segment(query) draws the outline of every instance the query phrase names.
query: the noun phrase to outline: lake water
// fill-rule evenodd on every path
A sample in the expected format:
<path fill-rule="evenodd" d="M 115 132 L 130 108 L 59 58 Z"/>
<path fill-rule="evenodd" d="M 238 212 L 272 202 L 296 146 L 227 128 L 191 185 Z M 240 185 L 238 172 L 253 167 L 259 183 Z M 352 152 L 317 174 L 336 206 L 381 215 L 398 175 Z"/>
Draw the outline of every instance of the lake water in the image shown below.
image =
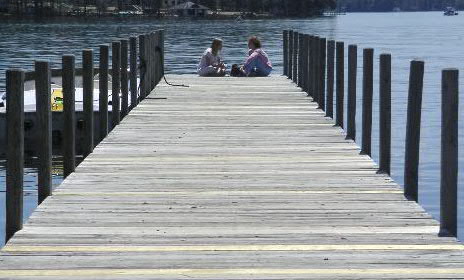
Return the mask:
<path fill-rule="evenodd" d="M 423 121 L 420 170 L 420 204 L 435 217 L 439 216 L 440 124 L 440 89 L 441 69 L 448 67 L 462 68 L 464 61 L 464 52 L 462 48 L 464 44 L 464 16 L 445 17 L 439 12 L 420 13 L 379 13 L 349 14 L 344 16 L 303 20 L 257 20 L 238 23 L 234 21 L 171 20 L 125 19 L 109 19 L 63 20 L 52 22 L 38 22 L 26 21 L 0 22 L 0 92 L 4 87 L 4 71 L 9 67 L 19 67 L 31 69 L 34 58 L 48 59 L 58 66 L 60 62 L 60 55 L 72 53 L 79 59 L 81 50 L 85 48 L 97 49 L 99 44 L 160 28 L 166 29 L 166 73 L 194 73 L 200 55 L 214 37 L 221 37 L 225 42 L 224 57 L 229 64 L 242 62 L 247 52 L 246 39 L 251 35 L 258 35 L 264 39 L 264 45 L 274 63 L 276 72 L 282 73 L 282 58 L 281 41 L 283 29 L 294 29 L 302 32 L 318 34 L 343 41 L 347 44 L 359 44 L 359 58 L 358 67 L 362 66 L 362 48 L 373 47 L 376 53 L 375 77 L 378 76 L 378 54 L 385 52 L 392 53 L 393 80 L 392 91 L 392 176 L 400 185 L 403 181 L 405 123 L 409 65 L 411 59 L 423 59 L 426 63 L 423 105 Z M 36 176 L 33 162 L 28 164 L 25 177 L 26 201 L 26 217 L 31 213 L 36 203 Z M 374 97 L 373 159 L 378 160 L 378 88 L 376 85 Z M 4 167 L 0 172 L 0 242 L 4 231 Z M 464 196 L 460 194 L 460 229 L 464 228 Z M 59 184 L 61 179 L 59 161 L 56 161 L 55 183 Z M 361 106 L 360 94 L 361 90 L 361 69 L 359 69 L 358 94 L 358 108 Z M 358 110 L 357 123 L 359 134 L 361 131 L 361 116 Z M 463 143 L 464 121 L 460 123 L 460 138 Z M 464 172 L 460 172 L 459 182 L 462 182 Z M 464 237 L 464 231 L 460 230 L 460 238 Z M 460 166 L 464 167 L 464 163 L 460 160 Z"/>

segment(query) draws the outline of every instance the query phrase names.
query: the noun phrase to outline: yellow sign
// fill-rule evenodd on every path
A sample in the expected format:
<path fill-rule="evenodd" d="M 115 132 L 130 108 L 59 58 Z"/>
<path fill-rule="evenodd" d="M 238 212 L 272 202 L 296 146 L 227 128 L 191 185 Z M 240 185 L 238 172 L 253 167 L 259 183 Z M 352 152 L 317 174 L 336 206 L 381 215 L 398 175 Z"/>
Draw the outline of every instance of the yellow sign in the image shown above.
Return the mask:
<path fill-rule="evenodd" d="M 52 90 L 51 101 L 51 106 L 52 112 L 62 112 L 63 110 L 63 94 L 62 89 L 54 89 Z"/>

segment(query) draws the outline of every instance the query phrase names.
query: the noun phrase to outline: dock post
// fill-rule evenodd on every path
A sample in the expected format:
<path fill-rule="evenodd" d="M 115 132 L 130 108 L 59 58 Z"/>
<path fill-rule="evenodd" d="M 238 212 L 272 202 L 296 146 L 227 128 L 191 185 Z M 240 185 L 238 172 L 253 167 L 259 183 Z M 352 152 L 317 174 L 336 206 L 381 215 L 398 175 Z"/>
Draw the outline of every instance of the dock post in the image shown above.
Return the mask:
<path fill-rule="evenodd" d="M 121 100 L 121 118 L 123 118 L 127 115 L 129 110 L 128 106 L 129 92 L 129 74 L 127 68 L 128 70 L 129 64 L 128 66 L 129 52 L 129 41 L 127 40 L 121 40 Z"/>
<path fill-rule="evenodd" d="M 154 74 L 155 80 L 155 84 L 153 85 L 157 86 L 160 80 L 160 66 L 161 62 L 160 45 L 159 46 L 160 40 L 160 35 L 161 33 L 158 29 L 155 34 L 155 43 L 153 53 L 154 51 L 154 60 L 155 76 Z"/>
<path fill-rule="evenodd" d="M 139 65 L 140 73 L 140 91 L 139 102 L 143 100 L 145 97 L 145 95 L 147 87 L 147 69 L 148 63 L 147 65 L 146 48 L 146 36 L 144 35 L 139 35 L 139 55 L 140 67 Z"/>
<path fill-rule="evenodd" d="M 317 92 L 317 82 L 316 84 L 317 78 L 317 50 L 316 46 L 317 42 L 317 36 L 312 36 L 310 45 L 311 47 L 311 71 L 310 75 L 311 79 L 311 89 L 310 91 L 313 98 L 313 102 L 317 102 L 317 97 L 318 99 Z"/>
<path fill-rule="evenodd" d="M 121 66 L 121 42 L 113 42 L 112 45 L 112 125 L 111 130 L 120 123 L 120 99 L 119 92 L 120 94 Z"/>
<path fill-rule="evenodd" d="M 309 46 L 310 38 L 311 37 L 309 34 L 305 34 L 304 45 L 305 50 L 304 57 L 304 63 L 305 63 L 304 67 L 303 80 L 304 87 L 304 91 L 309 97 L 309 69 L 310 65 L 309 67 L 310 44 Z"/>
<path fill-rule="evenodd" d="M 49 62 L 45 61 L 35 61 L 35 91 L 37 122 L 40 131 L 39 140 L 39 167 L 37 173 L 37 183 L 38 204 L 40 205 L 46 198 L 52 194 L 52 114 L 50 105 L 51 95 L 51 71 Z"/>
<path fill-rule="evenodd" d="M 314 50 L 314 63 L 313 67 L 314 73 L 313 77 L 314 81 L 314 92 L 313 97 L 314 101 L 318 104 L 319 107 L 320 101 L 320 94 L 319 96 L 320 90 L 320 61 L 320 37 L 315 35 L 313 44 Z"/>
<path fill-rule="evenodd" d="M 442 73 L 442 120 L 441 143 L 441 179 L 440 202 L 440 231 L 439 235 L 445 237 L 457 237 L 457 209 L 458 195 L 457 191 L 458 169 L 458 128 L 459 106 L 459 71 L 456 69 L 445 69 Z"/>
<path fill-rule="evenodd" d="M 292 80 L 293 78 L 293 62 L 294 44 L 293 39 L 294 35 L 294 31 L 290 29 L 289 34 L 289 48 L 288 67 L 288 78 Z"/>
<path fill-rule="evenodd" d="M 391 54 L 380 54 L 380 63 L 379 80 L 380 84 L 379 101 L 379 154 L 379 173 L 390 175 L 391 171 Z"/>
<path fill-rule="evenodd" d="M 36 103 L 37 125 L 40 131 L 38 145 L 38 155 L 39 159 L 38 174 L 38 204 L 40 205 L 46 198 L 52 194 L 52 115 L 50 103 L 51 99 L 51 72 L 49 62 L 45 61 L 35 61 L 35 75 Z"/>
<path fill-rule="evenodd" d="M 308 55 L 308 96 L 312 96 L 314 100 L 314 95 L 313 91 L 314 83 L 313 77 L 314 71 L 314 35 L 310 35 L 308 41 L 308 50 L 309 48 Z"/>
<path fill-rule="evenodd" d="M 93 102 L 94 98 L 93 94 L 94 92 L 94 85 L 93 83 L 94 69 L 93 52 L 90 48 L 86 50 L 83 50 L 82 57 L 83 55 L 83 103 L 84 125 L 84 137 L 83 154 L 84 158 L 93 152 L 94 146 L 94 106 Z"/>
<path fill-rule="evenodd" d="M 344 129 L 344 42 L 336 42 L 336 125 Z"/>
<path fill-rule="evenodd" d="M 419 161 L 420 143 L 421 121 L 421 112 L 423 87 L 424 65 L 424 61 L 412 61 L 410 69 L 409 81 L 408 104 L 406 133 L 404 179 L 404 193 L 405 197 L 418 203 L 418 181 Z"/>
<path fill-rule="evenodd" d="M 108 85 L 109 63 L 109 45 L 100 45 L 99 50 L 100 48 L 99 69 L 99 130 L 100 132 L 99 137 L 100 142 L 107 136 L 108 132 Z"/>
<path fill-rule="evenodd" d="M 298 61 L 297 59 L 299 54 L 298 53 L 299 47 L 298 42 L 299 34 L 298 32 L 294 32 L 293 43 L 293 48 L 294 52 L 293 53 L 293 67 L 292 76 L 293 82 L 297 82 L 298 73 L 297 69 L 298 65 Z"/>
<path fill-rule="evenodd" d="M 319 74 L 320 72 L 319 83 L 320 86 L 319 91 L 319 108 L 325 111 L 325 104 L 326 74 L 326 50 L 327 42 L 326 38 L 320 38 L 320 45 L 319 49 L 320 57 Z"/>
<path fill-rule="evenodd" d="M 75 142 L 76 132 L 75 100 L 75 59 L 74 55 L 64 55 L 62 58 L 62 65 L 63 71 L 62 75 L 63 97 L 64 126 L 63 131 L 63 155 L 64 177 L 65 178 L 75 171 L 76 162 L 75 158 L 76 154 Z"/>
<path fill-rule="evenodd" d="M 335 69 L 334 71 L 335 63 L 335 41 L 333 40 L 329 40 L 327 44 L 327 82 L 326 105 L 326 117 L 334 118 L 333 117 L 333 105 L 334 89 L 334 85 Z"/>
<path fill-rule="evenodd" d="M 154 32 L 152 32 L 148 34 L 149 41 L 148 48 L 149 66 L 149 91 L 147 92 L 147 96 L 150 94 L 154 87 L 154 81 L 155 83 L 154 74 L 154 53 L 155 55 L 154 48 Z"/>
<path fill-rule="evenodd" d="M 304 48 L 304 34 L 300 33 L 299 34 L 298 43 L 299 49 L 298 54 L 299 52 L 298 59 L 298 76 L 297 83 L 300 88 L 303 88 L 303 82 L 302 84 L 303 78 L 303 66 Z"/>
<path fill-rule="evenodd" d="M 356 139 L 356 113 L 357 77 L 357 45 L 348 45 L 348 84 L 347 117 L 347 133 L 346 138 L 355 141 Z"/>
<path fill-rule="evenodd" d="M 164 71 L 165 60 L 164 62 L 165 57 L 164 52 L 165 54 L 165 49 L 164 45 L 165 39 L 165 32 L 162 28 L 159 32 L 160 32 L 160 43 L 159 41 L 161 59 L 160 70 L 161 68 L 160 76 L 160 80 L 163 78 L 165 73 L 164 74 L 165 69 Z"/>
<path fill-rule="evenodd" d="M 5 240 L 6 242 L 18 231 L 22 229 L 23 221 L 23 181 L 24 159 L 24 86 L 25 74 L 23 70 L 15 69 L 11 69 L 6 71 L 6 90 L 7 94 L 6 107 L 6 133 L 8 149 L 6 149 L 7 153 L 6 182 L 6 231 Z"/>
<path fill-rule="evenodd" d="M 135 37 L 130 37 L 130 91 L 130 99 L 131 101 L 130 110 L 136 106 L 137 104 L 137 92 L 138 88 L 137 81 L 137 38 Z"/>
<path fill-rule="evenodd" d="M 286 76 L 288 76 L 288 51 L 289 46 L 288 41 L 288 35 L 289 31 L 288 30 L 284 30 L 283 33 L 283 69 L 284 67 L 283 74 Z"/>
<path fill-rule="evenodd" d="M 372 114 L 373 92 L 373 69 L 374 49 L 368 48 L 363 50 L 363 90 L 362 113 L 362 138 L 361 153 L 366 155 L 371 156 L 371 145 L 372 123 Z"/>

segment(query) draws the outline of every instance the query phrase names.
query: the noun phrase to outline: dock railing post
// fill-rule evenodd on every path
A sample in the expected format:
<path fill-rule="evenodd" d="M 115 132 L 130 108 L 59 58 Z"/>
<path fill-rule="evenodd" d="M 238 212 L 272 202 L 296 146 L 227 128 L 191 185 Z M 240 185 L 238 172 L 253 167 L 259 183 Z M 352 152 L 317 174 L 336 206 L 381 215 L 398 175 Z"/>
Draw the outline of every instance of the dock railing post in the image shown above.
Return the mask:
<path fill-rule="evenodd" d="M 314 81 L 313 77 L 314 73 L 314 35 L 310 35 L 308 41 L 308 78 L 307 76 L 308 82 L 308 96 L 312 96 L 314 101 Z"/>
<path fill-rule="evenodd" d="M 293 56 L 293 67 L 292 76 L 293 82 L 297 83 L 298 73 L 298 53 L 299 47 L 298 42 L 299 34 L 298 32 L 294 32 L 293 43 L 293 51 L 294 49 Z"/>
<path fill-rule="evenodd" d="M 379 86 L 380 90 L 379 95 L 379 148 L 379 173 L 390 175 L 391 171 L 391 54 L 381 54 L 380 57 Z"/>
<path fill-rule="evenodd" d="M 348 84 L 347 117 L 347 133 L 346 138 L 355 141 L 356 139 L 356 117 L 357 85 L 357 45 L 348 45 Z"/>
<path fill-rule="evenodd" d="M 100 142 L 107 136 L 108 132 L 108 88 L 109 60 L 109 45 L 100 45 L 99 50 L 100 48 L 99 69 L 99 132 L 100 130 L 99 137 Z"/>
<path fill-rule="evenodd" d="M 6 133 L 8 149 L 6 149 L 7 153 L 6 180 L 6 231 L 5 240 L 6 242 L 18 231 L 22 229 L 23 221 L 23 181 L 24 159 L 24 86 L 25 74 L 23 70 L 15 69 L 11 69 L 6 71 L 6 90 L 7 94 L 6 107 L 6 125 L 7 129 Z"/>
<path fill-rule="evenodd" d="M 319 107 L 320 101 L 320 50 L 320 38 L 319 36 L 315 36 L 313 40 L 314 55 L 313 60 L 314 58 L 313 65 L 313 81 L 314 85 L 313 90 L 313 99 L 318 105 Z"/>
<path fill-rule="evenodd" d="M 154 78 L 155 76 L 155 86 L 157 86 L 160 80 L 160 66 L 161 62 L 160 45 L 160 35 L 161 33 L 158 29 L 155 34 L 155 40 L 154 51 L 153 49 L 155 59 L 154 61 L 155 73 Z"/>
<path fill-rule="evenodd" d="M 318 61 L 318 37 L 316 36 L 312 36 L 311 45 L 311 50 L 312 48 L 311 55 L 311 95 L 313 98 L 313 102 L 318 102 L 318 85 L 317 81 Z"/>
<path fill-rule="evenodd" d="M 49 62 L 45 61 L 35 61 L 35 78 L 36 100 L 37 125 L 40 131 L 38 145 L 38 155 L 39 159 L 38 176 L 38 204 L 40 205 L 46 198 L 52 194 L 52 115 L 50 103 L 51 99 L 51 72 Z"/>
<path fill-rule="evenodd" d="M 128 63 L 129 41 L 127 40 L 121 40 L 121 118 L 123 118 L 127 115 L 129 110 L 128 106 L 129 100 L 129 75 L 128 70 L 127 70 L 129 66 Z"/>
<path fill-rule="evenodd" d="M 294 31 L 290 29 L 289 34 L 289 48 L 288 67 L 288 78 L 292 80 L 293 78 L 293 61 L 294 47 L 294 43 L 293 39 L 294 35 Z"/>
<path fill-rule="evenodd" d="M 303 78 L 303 65 L 304 49 L 304 45 L 303 47 L 304 41 L 304 34 L 300 33 L 299 32 L 298 44 L 299 48 L 298 55 L 298 75 L 297 84 L 301 89 L 303 86 L 303 82 L 302 84 Z"/>
<path fill-rule="evenodd" d="M 120 99 L 119 92 L 120 94 L 121 66 L 121 42 L 113 42 L 112 45 L 112 125 L 111 130 L 120 123 Z"/>
<path fill-rule="evenodd" d="M 373 89 L 373 73 L 374 53 L 374 49 L 368 48 L 363 50 L 363 89 L 362 112 L 362 137 L 361 154 L 371 156 L 371 150 L 372 118 Z"/>
<path fill-rule="evenodd" d="M 64 179 L 74 172 L 76 164 L 76 145 L 75 141 L 76 133 L 75 98 L 75 59 L 74 55 L 64 55 L 62 58 L 62 66 L 63 70 L 62 74 L 63 98 L 63 110 L 64 118 L 63 125 L 64 123 L 63 134 L 63 155 Z"/>
<path fill-rule="evenodd" d="M 286 76 L 288 76 L 288 50 L 289 47 L 288 40 L 289 31 L 284 29 L 283 34 L 283 73 Z"/>
<path fill-rule="evenodd" d="M 310 60 L 309 62 L 310 54 L 310 40 L 311 36 L 307 34 L 305 37 L 305 50 L 304 59 L 305 63 L 304 70 L 304 90 L 307 94 L 309 97 L 309 88 L 310 80 L 309 82 L 310 64 Z"/>
<path fill-rule="evenodd" d="M 404 187 L 404 194 L 407 199 L 418 202 L 418 180 L 420 143 L 421 121 L 422 95 L 423 91 L 424 61 L 412 61 L 410 68 L 409 83 L 407 116 L 406 137 L 405 152 Z"/>
<path fill-rule="evenodd" d="M 139 65 L 140 73 L 140 89 L 139 102 L 143 100 L 145 98 L 145 94 L 147 90 L 147 81 L 148 77 L 147 73 L 147 69 L 146 46 L 146 36 L 144 35 L 139 35 L 139 59 L 140 67 Z"/>
<path fill-rule="evenodd" d="M 319 108 L 325 111 L 325 104 L 326 74 L 326 54 L 327 42 L 326 38 L 320 38 L 320 44 L 319 51 L 320 55 L 319 72 L 320 73 L 319 78 L 319 86 L 320 84 L 319 93 Z"/>
<path fill-rule="evenodd" d="M 86 157 L 93 152 L 94 146 L 94 106 L 93 102 L 94 98 L 93 94 L 94 92 L 94 82 L 93 84 L 94 69 L 93 52 L 91 49 L 83 50 L 83 61 L 82 59 L 83 66 L 83 103 L 84 125 L 84 135 L 83 156 Z"/>
<path fill-rule="evenodd" d="M 335 41 L 333 40 L 329 40 L 327 44 L 327 82 L 326 105 L 326 117 L 334 118 L 333 117 L 333 105 L 334 89 L 334 85 L 335 69 L 334 71 L 335 63 Z"/>
<path fill-rule="evenodd" d="M 130 91 L 130 98 L 131 102 L 130 106 L 130 110 L 137 106 L 137 92 L 138 88 L 137 81 L 137 77 L 138 73 L 137 68 L 137 38 L 135 37 L 130 37 Z"/>
<path fill-rule="evenodd" d="M 160 70 L 161 68 L 160 77 L 160 82 L 163 77 L 164 77 L 165 71 L 164 67 L 165 63 L 165 49 L 164 45 L 165 39 L 165 33 L 164 29 L 162 29 L 158 32 L 160 32 L 160 43 L 159 41 L 161 59 Z"/>
<path fill-rule="evenodd" d="M 456 69 L 445 69 L 442 73 L 442 120 L 441 143 L 441 179 L 440 202 L 440 236 L 457 237 L 457 210 L 458 194 L 457 190 L 458 174 L 458 128 L 459 106 L 459 71 Z"/>
<path fill-rule="evenodd" d="M 336 125 L 344 129 L 344 42 L 336 42 Z"/>
<path fill-rule="evenodd" d="M 155 47 L 155 32 L 151 32 L 153 33 L 150 33 L 150 44 L 149 49 L 151 69 L 150 76 L 150 90 L 148 94 L 150 94 L 153 89 L 154 89 L 155 85 L 155 54 L 156 56 Z"/>

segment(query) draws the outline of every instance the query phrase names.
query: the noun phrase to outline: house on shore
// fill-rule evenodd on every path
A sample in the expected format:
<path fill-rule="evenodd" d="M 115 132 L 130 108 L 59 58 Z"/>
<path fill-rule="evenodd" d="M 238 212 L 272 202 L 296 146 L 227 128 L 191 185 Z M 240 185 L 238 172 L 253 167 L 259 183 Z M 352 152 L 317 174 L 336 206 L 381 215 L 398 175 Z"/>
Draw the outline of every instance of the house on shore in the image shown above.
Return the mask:
<path fill-rule="evenodd" d="M 170 15 L 171 14 L 184 17 L 204 17 L 209 14 L 210 10 L 208 7 L 198 4 L 191 2 L 186 2 L 169 8 Z"/>

